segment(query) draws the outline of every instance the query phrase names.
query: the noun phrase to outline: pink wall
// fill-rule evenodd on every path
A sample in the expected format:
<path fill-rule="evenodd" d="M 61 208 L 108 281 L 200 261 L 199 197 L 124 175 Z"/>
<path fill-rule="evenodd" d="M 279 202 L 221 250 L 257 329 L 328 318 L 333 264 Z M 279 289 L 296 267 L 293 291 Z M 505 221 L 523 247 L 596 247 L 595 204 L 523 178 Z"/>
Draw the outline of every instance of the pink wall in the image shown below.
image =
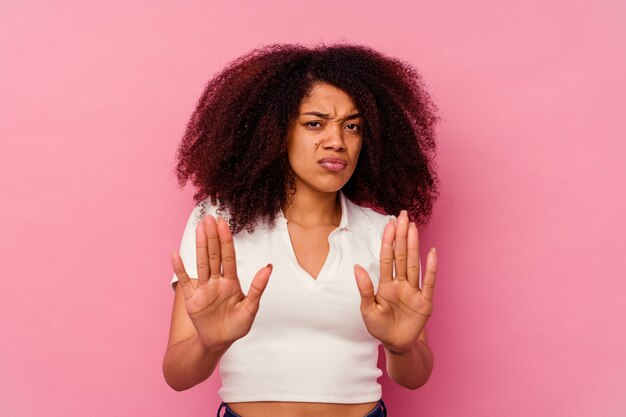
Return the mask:
<path fill-rule="evenodd" d="M 443 189 L 433 220 L 423 235 L 423 247 L 438 247 L 440 267 L 434 316 L 428 328 L 437 366 L 428 385 L 417 391 L 403 390 L 384 377 L 384 395 L 392 417 L 405 416 L 617 416 L 626 413 L 625 237 L 624 189 L 626 145 L 625 42 L 626 3 L 617 1 L 445 2 L 395 2 L 382 10 L 380 1 L 319 3 L 270 2 L 164 2 L 4 1 L 0 6 L 0 235 L 0 253 L 4 282 L 0 296 L 0 416 L 212 416 L 218 404 L 218 375 L 194 389 L 177 394 L 164 383 L 160 367 L 166 341 L 171 303 L 169 251 L 176 248 L 192 204 L 190 188 L 181 193 L 173 177 L 174 153 L 190 113 L 208 77 L 234 57 L 254 47 L 273 42 L 363 42 L 418 66 L 441 110 L 439 166 Z"/>

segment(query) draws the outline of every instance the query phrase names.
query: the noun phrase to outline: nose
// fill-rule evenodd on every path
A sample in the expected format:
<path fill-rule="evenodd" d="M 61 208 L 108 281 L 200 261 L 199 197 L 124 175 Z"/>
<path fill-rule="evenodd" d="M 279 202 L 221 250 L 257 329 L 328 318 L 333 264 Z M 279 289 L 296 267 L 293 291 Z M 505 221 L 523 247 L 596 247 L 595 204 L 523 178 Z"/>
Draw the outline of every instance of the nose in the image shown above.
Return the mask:
<path fill-rule="evenodd" d="M 343 131 L 341 126 L 333 126 L 333 128 L 328 129 L 322 145 L 324 149 L 334 150 L 339 152 L 345 150 L 345 143 L 343 137 Z"/>

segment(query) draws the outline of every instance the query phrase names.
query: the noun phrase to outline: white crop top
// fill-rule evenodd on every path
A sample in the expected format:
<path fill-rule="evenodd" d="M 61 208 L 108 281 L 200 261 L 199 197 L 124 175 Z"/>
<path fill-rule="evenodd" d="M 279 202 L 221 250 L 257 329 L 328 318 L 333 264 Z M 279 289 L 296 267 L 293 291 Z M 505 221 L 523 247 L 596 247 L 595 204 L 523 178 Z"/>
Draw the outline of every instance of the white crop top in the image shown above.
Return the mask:
<path fill-rule="evenodd" d="M 258 270 L 269 263 L 273 264 L 273 270 L 261 299 L 259 309 L 249 333 L 232 344 L 221 359 L 219 367 L 222 383 L 219 394 L 224 402 L 283 401 L 343 403 L 360 403 L 380 400 L 383 391 L 377 380 L 383 373 L 377 366 L 379 341 L 368 334 L 360 310 L 360 297 L 352 266 L 358 263 L 370 273 L 375 291 L 379 281 L 379 255 L 384 227 L 391 217 L 354 204 L 340 192 L 342 215 L 340 226 L 329 235 L 330 251 L 316 280 L 303 270 L 297 262 L 288 232 L 286 219 L 280 212 L 274 229 L 260 223 L 252 234 L 243 231 L 234 235 L 237 269 L 243 293 L 247 294 L 252 279 Z M 188 275 L 193 278 L 197 276 L 195 245 L 195 227 L 200 217 L 200 205 L 192 211 L 183 234 L 180 253 Z M 215 207 L 207 204 L 207 214 L 215 215 Z M 174 274 L 172 285 L 178 280 Z"/>

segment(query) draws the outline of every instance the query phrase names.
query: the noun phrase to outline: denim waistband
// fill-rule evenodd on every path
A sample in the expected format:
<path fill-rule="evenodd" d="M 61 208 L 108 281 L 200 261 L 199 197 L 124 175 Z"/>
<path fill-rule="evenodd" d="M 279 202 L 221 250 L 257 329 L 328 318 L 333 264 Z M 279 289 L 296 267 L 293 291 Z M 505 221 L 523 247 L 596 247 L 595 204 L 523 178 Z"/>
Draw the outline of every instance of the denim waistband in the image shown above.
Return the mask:
<path fill-rule="evenodd" d="M 387 410 L 383 400 L 381 398 L 375 408 L 363 417 L 387 417 Z M 224 407 L 225 411 L 222 417 L 242 417 L 236 413 L 224 402 L 222 402 L 217 412 L 217 417 L 220 417 L 220 412 Z"/>

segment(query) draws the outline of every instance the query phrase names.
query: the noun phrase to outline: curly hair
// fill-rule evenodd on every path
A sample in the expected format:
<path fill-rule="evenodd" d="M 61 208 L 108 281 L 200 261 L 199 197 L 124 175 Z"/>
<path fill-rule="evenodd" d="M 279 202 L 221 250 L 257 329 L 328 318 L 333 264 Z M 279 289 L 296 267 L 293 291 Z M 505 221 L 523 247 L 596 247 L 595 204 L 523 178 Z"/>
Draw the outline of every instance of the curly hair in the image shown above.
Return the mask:
<path fill-rule="evenodd" d="M 323 82 L 336 86 L 350 95 L 363 117 L 362 148 L 354 174 L 341 190 L 352 202 L 391 214 L 398 214 L 401 209 L 407 209 L 410 219 L 419 224 L 427 223 L 438 195 L 434 159 L 436 146 L 434 126 L 438 120 L 436 107 L 430 98 L 416 69 L 403 61 L 388 57 L 368 47 L 349 44 L 324 45 L 311 48 L 300 45 L 278 44 L 256 49 L 235 60 L 208 82 L 191 117 L 178 149 L 176 171 L 179 185 L 184 186 L 190 180 L 196 189 L 193 200 L 202 205 L 209 201 L 221 211 L 229 211 L 231 229 L 235 234 L 244 229 L 252 232 L 259 221 L 273 225 L 280 210 L 288 206 L 295 191 L 295 178 L 288 161 L 287 138 L 290 123 L 298 114 L 300 104 L 316 83 Z"/>

